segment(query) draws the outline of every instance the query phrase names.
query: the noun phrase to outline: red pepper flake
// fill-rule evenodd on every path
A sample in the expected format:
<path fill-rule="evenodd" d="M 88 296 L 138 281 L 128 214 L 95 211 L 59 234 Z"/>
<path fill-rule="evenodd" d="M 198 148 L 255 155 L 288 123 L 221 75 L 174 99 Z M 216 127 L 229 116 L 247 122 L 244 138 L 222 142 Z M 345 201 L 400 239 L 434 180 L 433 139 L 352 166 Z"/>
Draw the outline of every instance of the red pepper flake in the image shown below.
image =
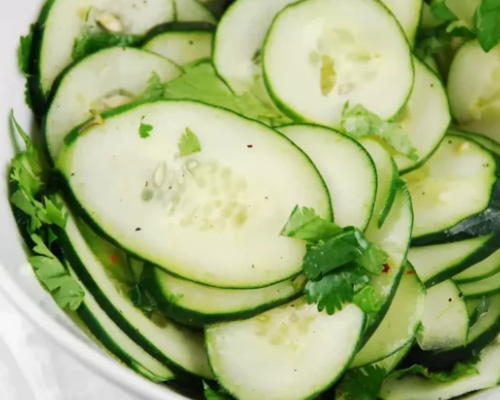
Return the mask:
<path fill-rule="evenodd" d="M 118 257 L 114 254 L 113 253 L 110 257 L 110 259 L 113 264 L 117 264 L 118 262 Z"/>
<path fill-rule="evenodd" d="M 414 273 L 414 271 L 410 271 L 412 270 L 408 271 L 405 273 L 408 275 L 413 275 Z"/>
<path fill-rule="evenodd" d="M 382 271 L 384 273 L 386 273 L 390 272 L 391 269 L 389 265 L 388 264 L 384 264 L 384 267 Z"/>

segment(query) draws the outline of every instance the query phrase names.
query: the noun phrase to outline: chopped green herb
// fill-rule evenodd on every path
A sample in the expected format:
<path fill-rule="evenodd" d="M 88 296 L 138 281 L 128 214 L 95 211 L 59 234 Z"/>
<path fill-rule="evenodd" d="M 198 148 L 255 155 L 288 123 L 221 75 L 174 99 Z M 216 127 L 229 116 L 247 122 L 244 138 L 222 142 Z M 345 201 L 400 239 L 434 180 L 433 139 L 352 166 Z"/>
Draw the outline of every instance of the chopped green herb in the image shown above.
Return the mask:
<path fill-rule="evenodd" d="M 479 360 L 478 357 L 467 362 L 459 363 L 455 364 L 451 371 L 439 372 L 430 372 L 427 368 L 420 365 L 413 365 L 405 369 L 398 370 L 391 373 L 390 377 L 394 379 L 401 379 L 406 376 L 411 375 L 420 375 L 434 382 L 449 382 L 454 381 L 465 376 L 473 376 L 478 374 L 479 372 L 476 366 Z"/>
<path fill-rule="evenodd" d="M 72 57 L 74 61 L 78 61 L 86 57 L 91 54 L 96 53 L 97 51 L 112 47 L 125 47 L 130 46 L 136 43 L 140 40 L 140 36 L 121 34 L 115 34 L 103 31 L 93 32 L 84 31 L 80 36 L 76 38 L 73 46 Z"/>
<path fill-rule="evenodd" d="M 383 382 L 386 376 L 386 370 L 377 366 L 369 366 L 364 368 L 349 370 L 344 376 L 340 382 L 336 390 L 336 397 L 340 399 L 351 400 L 377 400 L 381 390 Z"/>
<path fill-rule="evenodd" d="M 400 127 L 397 122 L 393 122 L 385 121 L 375 114 L 367 110 L 360 105 L 350 108 L 348 103 L 346 103 L 343 110 L 342 119 L 342 126 L 344 131 L 349 135 L 357 139 L 370 135 L 376 135 L 382 139 L 396 151 L 413 160 L 417 160 L 418 156 L 417 152 L 407 135 Z"/>
<path fill-rule="evenodd" d="M 143 121 L 145 117 L 144 116 L 141 118 L 141 122 L 139 128 L 139 134 L 141 138 L 147 138 L 149 137 L 152 130 L 153 130 L 153 126 L 148 124 L 143 123 Z"/>
<path fill-rule="evenodd" d="M 63 265 L 45 244 L 40 236 L 33 234 L 31 238 L 35 244 L 33 250 L 37 255 L 30 257 L 29 261 L 33 268 L 37 277 L 45 288 L 50 292 L 59 306 L 66 309 L 73 310 L 77 310 L 84 298 L 84 293 L 82 289 L 74 279 L 69 274 Z"/>
<path fill-rule="evenodd" d="M 432 14 L 436 19 L 446 21 L 453 21 L 457 19 L 457 18 L 453 12 L 448 8 L 446 4 L 446 0 L 432 0 L 430 6 L 431 4 L 431 10 Z"/>
<path fill-rule="evenodd" d="M 319 311 L 327 310 L 325 311 L 331 315 L 337 310 L 341 310 L 344 305 L 348 303 L 352 303 L 356 292 L 370 283 L 370 278 L 366 271 L 358 267 L 347 266 L 324 276 L 318 281 L 308 281 L 305 288 L 306 299 L 309 304 L 316 303 Z"/>
<path fill-rule="evenodd" d="M 482 0 L 482 1 L 474 16 L 474 24 L 478 39 L 484 51 L 488 52 L 496 46 L 500 41 L 500 0 Z"/>
<path fill-rule="evenodd" d="M 160 76 L 156 72 L 152 72 L 152 73 L 148 81 L 147 87 L 140 97 L 140 101 L 153 101 L 161 99 L 164 97 L 165 88 L 165 84 L 161 80 Z"/>
<path fill-rule="evenodd" d="M 51 222 L 53 224 L 61 228 L 61 229 L 65 229 L 69 214 L 63 211 L 63 205 L 56 202 L 56 201 L 49 198 L 45 197 L 45 209 L 47 213 L 48 218 Z"/>
<path fill-rule="evenodd" d="M 377 245 L 373 243 L 369 243 L 368 249 L 356 260 L 356 263 L 368 271 L 376 275 L 380 274 L 388 260 L 388 255 Z"/>
<path fill-rule="evenodd" d="M 31 53 L 32 43 L 33 37 L 34 25 L 31 25 L 29 34 L 25 36 L 21 36 L 18 51 L 18 61 L 19 67 L 21 71 L 24 75 L 30 75 L 30 69 L 29 65 L 31 60 Z"/>
<path fill-rule="evenodd" d="M 368 314 L 380 311 L 383 305 L 383 303 L 380 298 L 376 293 L 373 286 L 368 285 L 363 287 L 359 292 L 354 295 L 353 302 L 355 304 L 363 311 Z"/>
<path fill-rule="evenodd" d="M 314 209 L 305 207 L 296 206 L 292 212 L 289 219 L 283 229 L 281 235 L 313 242 L 326 239 L 341 232 L 343 230 L 339 226 L 332 222 L 324 219 L 319 216 Z"/>
<path fill-rule="evenodd" d="M 201 152 L 201 145 L 196 135 L 190 128 L 186 127 L 185 133 L 180 138 L 178 146 L 179 152 L 182 157 L 190 155 L 196 153 Z"/>

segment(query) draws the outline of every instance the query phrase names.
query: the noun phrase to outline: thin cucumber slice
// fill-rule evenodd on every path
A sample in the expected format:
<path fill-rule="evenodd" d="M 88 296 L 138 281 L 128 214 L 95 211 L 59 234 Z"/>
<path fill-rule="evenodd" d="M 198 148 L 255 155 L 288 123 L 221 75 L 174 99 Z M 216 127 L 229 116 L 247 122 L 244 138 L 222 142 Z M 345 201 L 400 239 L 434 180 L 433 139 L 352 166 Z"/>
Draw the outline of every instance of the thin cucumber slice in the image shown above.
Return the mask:
<path fill-rule="evenodd" d="M 488 278 L 494 275 L 500 271 L 500 250 L 498 250 L 484 260 L 453 277 L 453 280 L 459 284 L 473 282 Z"/>
<path fill-rule="evenodd" d="M 388 311 L 378 328 L 368 341 L 358 353 L 350 367 L 355 368 L 365 366 L 387 358 L 409 344 L 413 342 L 421 323 L 424 310 L 424 302 L 426 298 L 425 292 L 425 288 L 411 266 L 407 264 L 394 298 Z"/>
<path fill-rule="evenodd" d="M 390 356 L 376 363 L 375 365 L 385 370 L 387 374 L 388 374 L 395 370 L 400 364 L 407 355 L 411 349 L 415 341 L 411 341 L 411 342 L 407 344 L 396 352 Z"/>
<path fill-rule="evenodd" d="M 424 30 L 431 29 L 433 29 L 445 23 L 445 21 L 436 19 L 432 13 L 430 5 L 424 2 L 423 1 L 422 10 L 422 14 L 420 24 L 420 28 Z"/>
<path fill-rule="evenodd" d="M 214 24 L 217 22 L 215 16 L 205 7 L 196 0 L 171 0 L 175 2 L 175 20 L 182 22 L 206 22 Z"/>
<path fill-rule="evenodd" d="M 324 179 L 330 194 L 335 222 L 341 226 L 354 226 L 362 230 L 366 228 L 372 216 L 377 190 L 377 173 L 373 162 L 369 154 L 354 140 L 333 130 L 311 125 L 291 125 L 277 129 L 291 140 L 309 156 Z"/>
<path fill-rule="evenodd" d="M 477 322 L 469 329 L 467 344 L 449 350 L 429 352 L 425 352 L 414 348 L 408 357 L 411 362 L 418 363 L 437 370 L 446 370 L 452 367 L 455 363 L 467 361 L 478 354 L 496 338 L 500 332 L 500 295 L 495 295 L 488 298 L 489 304 L 489 308 L 487 312 L 479 318 Z"/>
<path fill-rule="evenodd" d="M 493 139 L 485 135 L 478 133 L 463 130 L 455 128 L 450 128 L 448 131 L 453 134 L 462 135 L 472 139 L 495 154 L 500 155 L 500 143 Z"/>
<path fill-rule="evenodd" d="M 111 268 L 124 268 L 121 262 L 125 257 L 118 248 L 111 245 L 98 236 L 83 224 L 79 225 L 71 215 L 64 231 L 58 231 L 58 237 L 63 243 L 63 253 L 70 262 L 79 279 L 83 282 L 109 317 L 133 340 L 152 356 L 182 373 L 187 373 L 209 379 L 213 378 L 208 362 L 201 335 L 184 328 L 169 320 L 154 321 L 146 316 L 143 311 L 135 308 L 129 299 L 126 283 L 114 279 L 116 274 Z M 115 265 L 111 260 L 118 260 Z"/>
<path fill-rule="evenodd" d="M 142 280 L 143 285 L 148 289 L 158 302 L 161 309 L 165 314 L 176 320 L 189 325 L 200 326 L 226 321 L 249 318 L 290 301 L 300 296 L 305 285 L 306 279 L 301 275 L 267 287 L 258 289 L 238 290 L 224 289 L 202 285 L 175 277 L 166 273 L 160 269 L 150 267 L 145 270 Z"/>
<path fill-rule="evenodd" d="M 300 272 L 306 248 L 305 241 L 279 236 L 295 205 L 314 208 L 323 218 L 331 218 L 330 198 L 320 175 L 306 155 L 285 137 L 261 124 L 241 117 L 229 111 L 190 101 L 160 101 L 109 112 L 103 115 L 104 124 L 88 128 L 82 136 L 73 131 L 67 138 L 67 146 L 59 159 L 58 168 L 65 179 L 66 191 L 93 225 L 129 252 L 182 278 L 213 286 L 229 288 L 254 288 L 268 286 L 294 276 Z M 202 151 L 185 157 L 179 156 L 179 142 L 187 132 L 196 137 Z M 139 128 L 143 123 L 153 127 L 147 139 L 140 136 Z M 89 151 L 92 155 L 92 166 L 88 161 Z"/>
<path fill-rule="evenodd" d="M 156 74 L 163 82 L 177 77 L 181 72 L 179 68 L 169 60 L 152 53 L 132 48 L 112 48 L 101 51 L 86 58 L 68 71 L 59 81 L 45 121 L 43 132 L 46 149 L 51 158 L 55 162 L 64 143 L 64 138 L 70 130 L 92 117 L 91 112 L 98 113 L 132 102 L 138 98 L 145 90 L 151 77 Z"/>
<path fill-rule="evenodd" d="M 267 33 L 277 13 L 288 5 L 298 0 L 237 0 L 226 12 L 219 23 L 214 41 L 214 48 L 213 63 L 218 73 L 235 94 L 241 95 L 249 91 L 254 91 L 256 87 L 262 85 L 261 50 Z"/>
<path fill-rule="evenodd" d="M 414 160 L 397 153 L 394 158 L 399 170 L 403 173 L 411 170 L 423 164 L 434 152 L 438 147 L 442 140 L 451 121 L 450 108 L 446 91 L 439 77 L 432 71 L 421 61 L 416 57 L 414 57 L 415 73 L 415 83 L 411 95 L 405 108 L 402 112 L 400 117 L 396 119 L 403 132 L 408 136 L 418 155 L 418 159 Z"/>
<path fill-rule="evenodd" d="M 395 196 L 397 192 L 399 181 L 399 176 L 396 164 L 390 154 L 383 145 L 376 140 L 371 138 L 365 138 L 360 141 L 361 145 L 368 151 L 374 163 L 377 174 L 377 194 L 373 213 L 369 223 L 376 229 L 382 226 L 394 202 Z"/>
<path fill-rule="evenodd" d="M 461 240 L 489 234 L 498 230 L 498 221 L 500 217 L 498 209 L 499 196 L 497 186 L 500 186 L 497 159 L 495 155 L 482 146 L 464 136 L 448 135 L 435 153 L 424 166 L 404 176 L 413 199 L 415 217 L 412 244 L 420 246 L 428 244 L 435 244 Z"/>
<path fill-rule="evenodd" d="M 495 294 L 500 293 L 500 272 L 493 275 L 483 279 L 472 282 L 464 283 L 458 283 L 459 286 L 465 297 L 470 298 L 474 298 L 486 296 Z"/>
<path fill-rule="evenodd" d="M 395 295 L 402 276 L 411 237 L 413 218 L 411 199 L 405 185 L 400 183 L 396 195 L 392 208 L 388 215 L 384 224 L 381 228 L 374 226 L 369 226 L 365 233 L 367 238 L 378 245 L 388 254 L 389 258 L 385 271 L 379 275 L 372 278 L 372 284 L 377 299 L 383 305 L 380 311 L 369 314 L 367 328 L 365 335 L 365 340 L 368 340 L 382 321 L 388 310 Z"/>
<path fill-rule="evenodd" d="M 397 0 L 382 0 L 382 2 L 395 16 L 404 31 L 409 42 L 412 46 L 414 45 L 416 33 L 421 19 L 422 9 L 424 3 L 423 0 L 412 0 L 404 2 Z"/>
<path fill-rule="evenodd" d="M 384 119 L 392 119 L 405 105 L 413 88 L 414 75 L 412 54 L 404 33 L 392 14 L 380 2 L 373 0 L 310 0 L 291 4 L 278 14 L 269 31 L 263 50 L 263 68 L 266 85 L 271 96 L 279 108 L 293 119 L 316 123 L 337 128 L 341 127 L 342 112 L 347 101 L 353 106 L 359 104 Z"/>
<path fill-rule="evenodd" d="M 303 297 L 293 302 L 248 320 L 210 326 L 206 330 L 206 344 L 212 368 L 218 380 L 228 392 L 240 399 L 249 400 L 298 400 L 312 398 L 332 385 L 337 381 L 348 366 L 360 343 L 365 325 L 365 314 L 354 305 L 349 305 L 342 310 L 332 315 L 318 311 L 315 304 L 308 305 Z"/>
<path fill-rule="evenodd" d="M 146 352 L 139 346 L 116 325 L 100 307 L 95 299 L 78 278 L 71 265 L 67 265 L 71 275 L 79 284 L 83 289 L 85 293 L 84 301 L 77 310 L 77 314 L 82 320 L 91 333 L 99 342 L 103 347 L 124 364 L 147 378 L 158 383 L 170 380 L 174 378 L 174 373 L 169 369 Z"/>
<path fill-rule="evenodd" d="M 97 21 L 105 17 L 117 18 L 117 34 L 143 35 L 154 26 L 174 20 L 174 6 L 172 0 L 149 0 L 145 2 L 138 2 L 134 0 L 87 0 L 81 1 L 49 0 L 43 8 L 36 27 L 34 41 L 36 54 L 33 58 L 35 63 L 31 88 L 35 95 L 35 101 L 45 102 L 53 84 L 62 71 L 73 62 L 72 54 L 76 39 L 81 38 L 87 32 L 98 32 L 106 28 L 100 29 Z"/>
<path fill-rule="evenodd" d="M 469 316 L 463 296 L 460 290 L 453 281 L 448 280 L 428 289 L 425 301 L 424 312 L 422 320 L 422 329 L 419 334 L 417 340 L 421 349 L 426 351 L 451 349 L 467 344 L 469 325 Z"/>
<path fill-rule="evenodd" d="M 450 382 L 435 382 L 416 376 L 405 377 L 401 379 L 390 378 L 384 382 L 380 396 L 382 400 L 448 400 L 470 392 L 497 386 L 500 376 L 500 345 L 497 343 L 493 343 L 480 354 L 480 359 L 475 366 L 478 371 L 478 375 L 465 376 Z"/>
<path fill-rule="evenodd" d="M 173 61 L 178 65 L 183 66 L 199 60 L 212 57 L 212 48 L 213 34 L 212 29 L 205 25 L 187 24 L 178 24 L 168 24 L 160 29 L 155 30 L 150 39 L 146 41 L 142 48 L 160 55 Z"/>
<path fill-rule="evenodd" d="M 500 115 L 499 94 L 497 89 L 500 70 L 500 46 L 495 47 L 488 53 L 483 51 L 478 41 L 474 40 L 466 43 L 459 49 L 452 63 L 448 80 L 448 91 L 453 115 L 464 129 L 485 134 L 497 141 L 500 141 Z"/>
<path fill-rule="evenodd" d="M 412 248 L 409 252 L 408 259 L 416 269 L 417 273 L 427 287 L 430 287 L 451 278 L 457 274 L 462 272 L 484 260 L 500 248 L 500 238 L 496 235 L 487 235 L 477 238 L 469 239 L 458 242 Z"/>

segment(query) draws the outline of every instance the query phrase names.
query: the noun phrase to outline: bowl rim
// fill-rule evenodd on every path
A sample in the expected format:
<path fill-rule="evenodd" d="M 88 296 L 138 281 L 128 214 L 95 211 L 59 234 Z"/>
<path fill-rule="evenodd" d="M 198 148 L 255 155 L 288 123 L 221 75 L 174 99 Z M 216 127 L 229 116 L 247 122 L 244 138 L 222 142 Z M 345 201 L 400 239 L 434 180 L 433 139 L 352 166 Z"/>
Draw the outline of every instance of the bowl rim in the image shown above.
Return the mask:
<path fill-rule="evenodd" d="M 100 352 L 72 333 L 65 328 L 42 308 L 11 278 L 4 265 L 0 262 L 0 290 L 20 314 L 35 325 L 53 342 L 58 346 L 63 348 L 65 352 L 79 361 L 92 372 L 98 372 L 98 376 L 106 378 L 119 389 L 125 389 L 143 398 L 154 400 L 184 400 L 188 399 L 168 387 L 159 385 L 149 381 L 125 367 L 104 352 Z"/>

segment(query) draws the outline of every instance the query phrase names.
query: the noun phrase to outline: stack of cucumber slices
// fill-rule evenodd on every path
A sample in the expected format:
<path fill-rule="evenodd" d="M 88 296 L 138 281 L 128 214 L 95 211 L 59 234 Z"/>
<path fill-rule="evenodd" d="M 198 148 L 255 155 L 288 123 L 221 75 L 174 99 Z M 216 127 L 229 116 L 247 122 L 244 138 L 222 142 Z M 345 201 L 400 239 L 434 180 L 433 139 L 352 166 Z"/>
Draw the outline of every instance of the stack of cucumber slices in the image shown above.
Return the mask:
<path fill-rule="evenodd" d="M 145 378 L 212 399 L 269 400 L 343 399 L 355 400 L 444 400 L 496 386 L 500 379 L 500 147 L 499 138 L 500 46 L 486 52 L 473 37 L 457 50 L 453 40 L 435 59 L 421 50 L 431 31 L 450 32 L 463 21 L 457 2 L 410 0 L 47 0 L 30 35 L 21 39 L 20 63 L 27 78 L 27 98 L 42 129 L 39 149 L 12 119 L 28 148 L 12 161 L 10 179 L 11 201 L 18 226 L 34 254 L 30 259 L 39 280 L 60 306 L 81 322 L 104 349 Z"/>

